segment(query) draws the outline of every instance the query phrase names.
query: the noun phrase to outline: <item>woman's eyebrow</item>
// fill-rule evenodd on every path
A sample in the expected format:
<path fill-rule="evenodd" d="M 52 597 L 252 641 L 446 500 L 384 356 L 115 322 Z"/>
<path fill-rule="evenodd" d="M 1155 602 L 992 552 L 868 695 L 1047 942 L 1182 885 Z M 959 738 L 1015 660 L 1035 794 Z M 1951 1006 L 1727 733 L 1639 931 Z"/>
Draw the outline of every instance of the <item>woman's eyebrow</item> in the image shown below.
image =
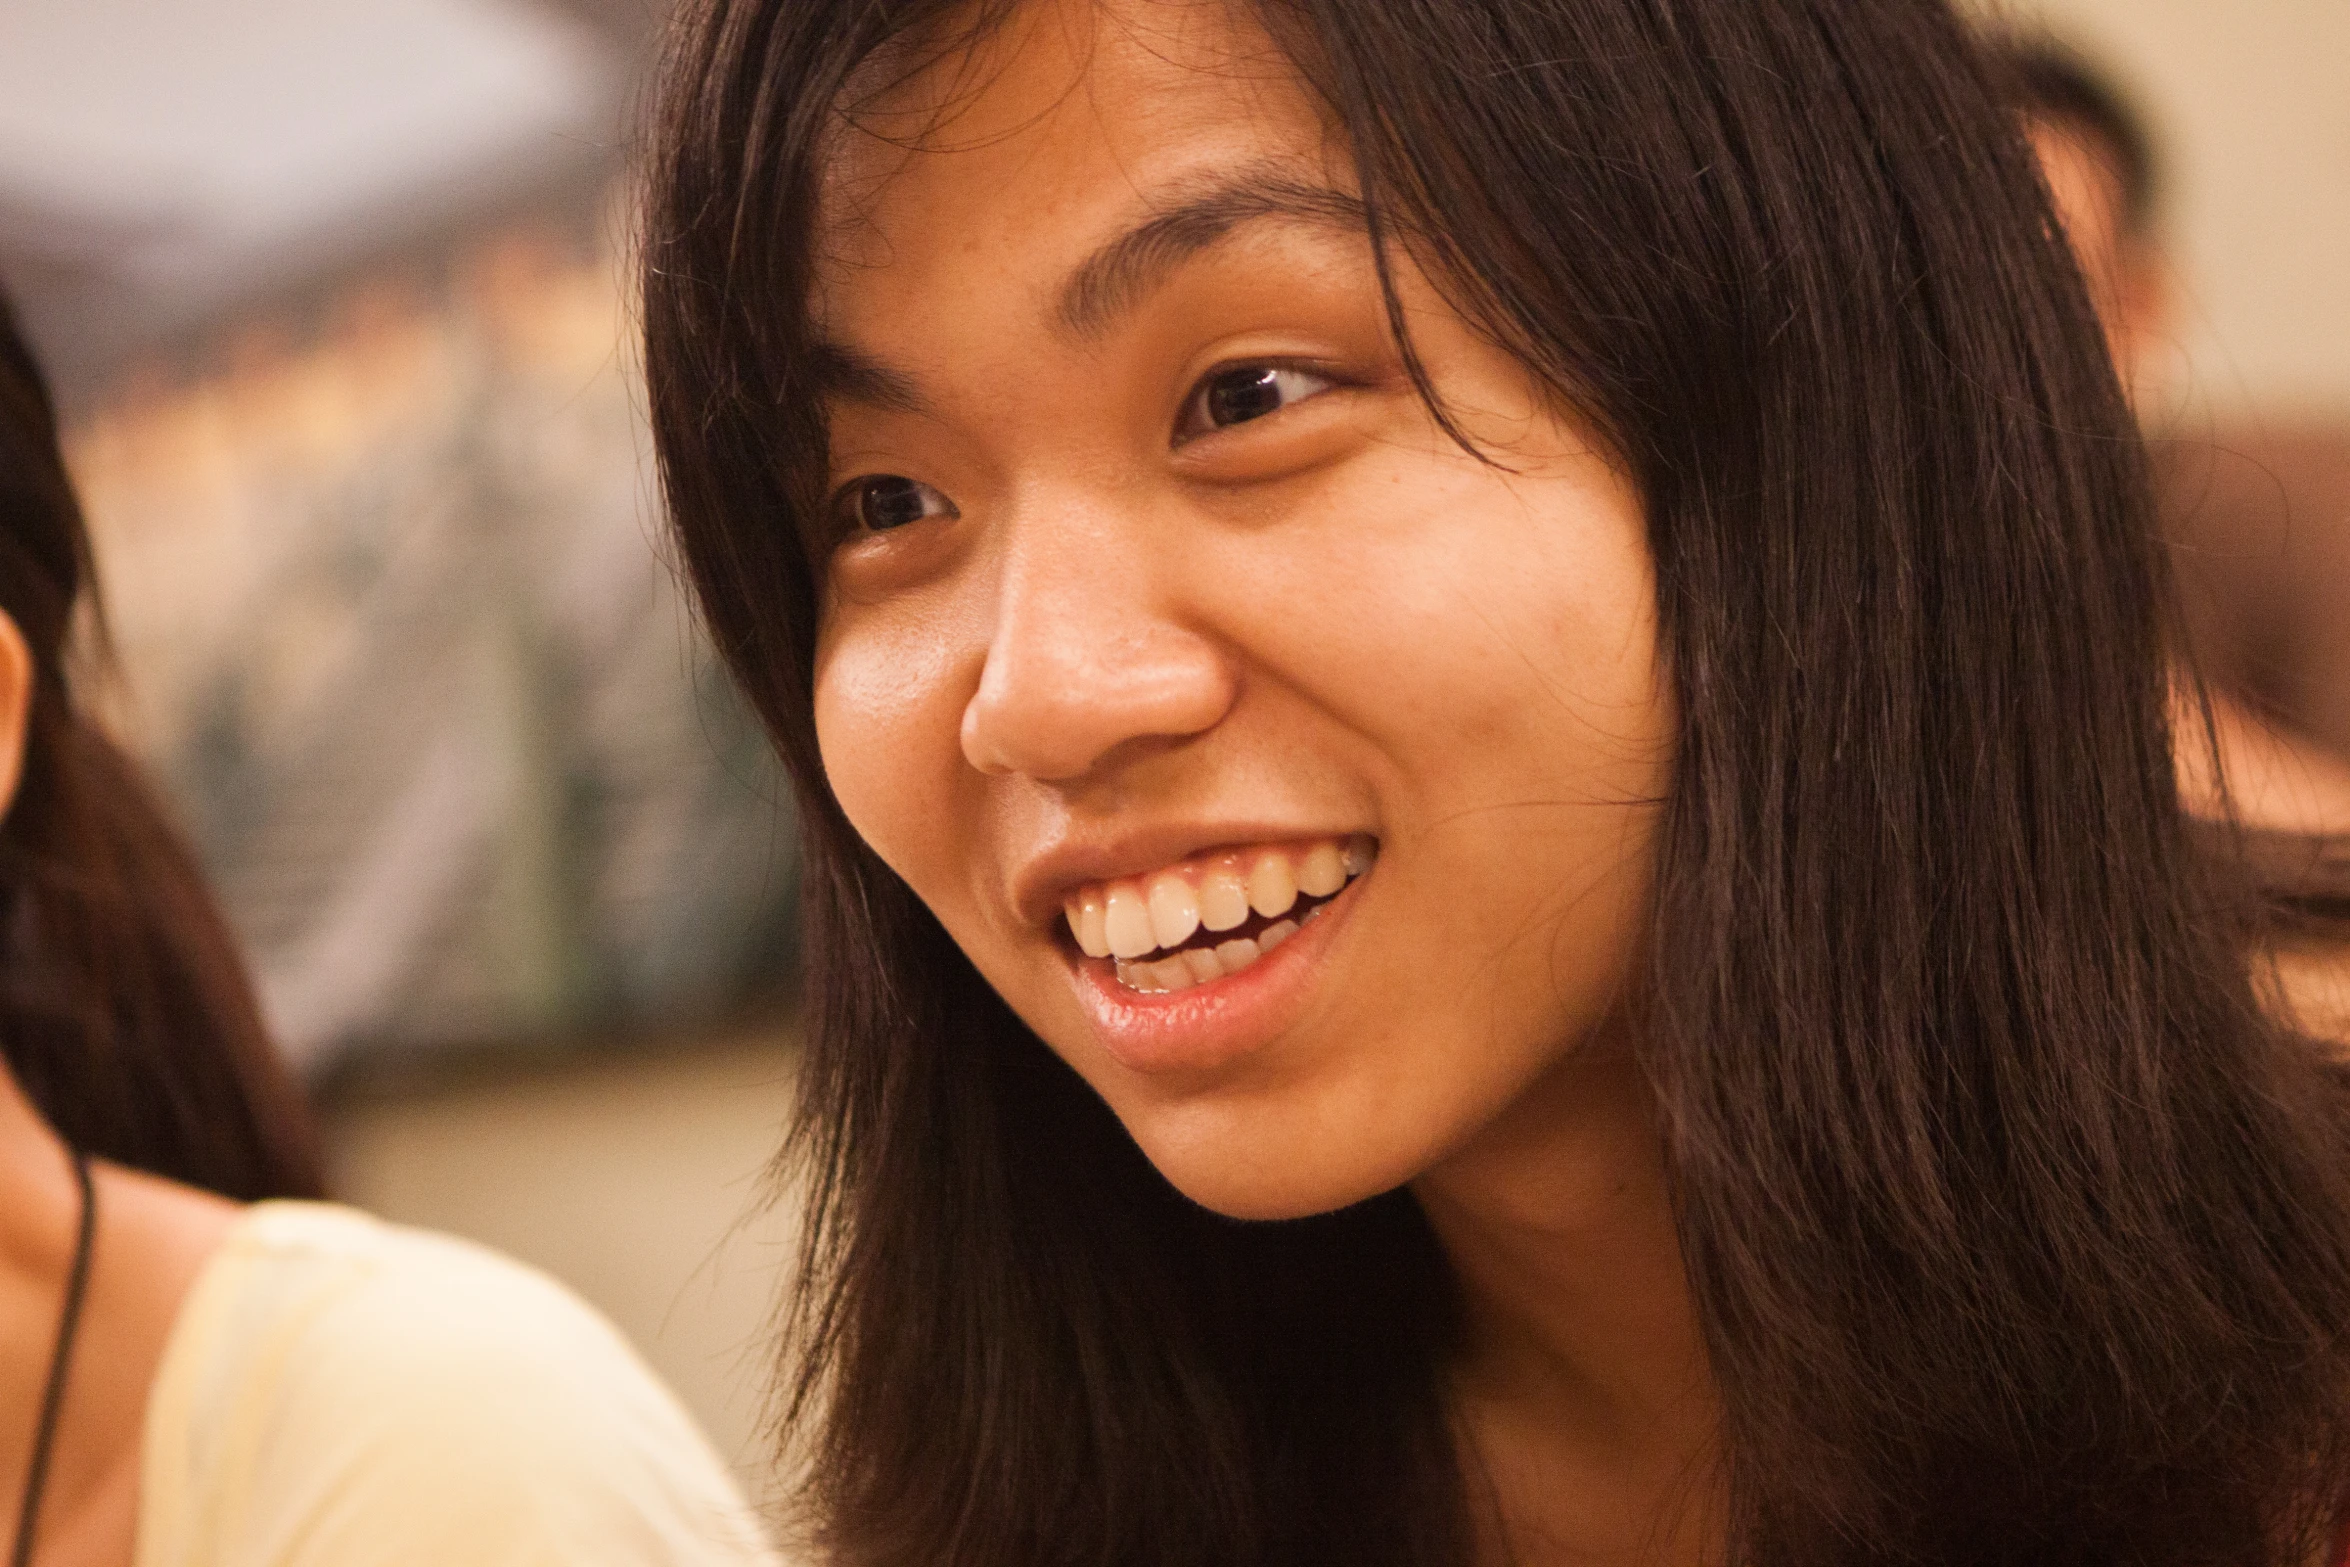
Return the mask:
<path fill-rule="evenodd" d="M 1070 273 L 1061 288 L 1055 318 L 1061 329 L 1081 341 L 1098 340 L 1122 315 L 1136 307 L 1177 268 L 1249 224 L 1267 221 L 1300 222 L 1357 235 L 1368 233 L 1368 220 L 1359 196 L 1269 170 L 1257 169 L 1182 188 L 1189 192 L 1098 247 Z M 920 415 L 931 405 L 917 377 L 849 343 L 820 336 L 807 349 L 801 363 L 806 386 L 820 399 L 852 402 L 885 411 Z"/>
<path fill-rule="evenodd" d="M 920 415 L 928 410 L 930 403 L 913 373 L 890 366 L 854 345 L 820 335 L 810 344 L 800 360 L 803 383 L 820 402 L 849 401 L 882 411 Z"/>
<path fill-rule="evenodd" d="M 1070 274 L 1060 293 L 1057 320 L 1064 330 L 1080 340 L 1096 340 L 1186 261 L 1217 244 L 1243 225 L 1269 219 L 1300 221 L 1358 234 L 1367 232 L 1367 218 L 1359 196 L 1261 168 L 1226 177 L 1177 201 L 1098 248 Z"/>

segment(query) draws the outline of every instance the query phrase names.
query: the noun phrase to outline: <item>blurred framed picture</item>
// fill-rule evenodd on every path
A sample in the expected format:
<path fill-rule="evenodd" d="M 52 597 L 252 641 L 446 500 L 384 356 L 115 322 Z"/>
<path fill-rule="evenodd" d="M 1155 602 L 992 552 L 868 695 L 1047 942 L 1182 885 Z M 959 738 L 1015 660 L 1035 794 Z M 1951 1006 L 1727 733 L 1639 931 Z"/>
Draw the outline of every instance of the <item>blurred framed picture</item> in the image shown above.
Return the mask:
<path fill-rule="evenodd" d="M 665 547 L 614 256 L 560 235 L 515 231 L 484 240 L 438 277 L 396 272 L 354 284 L 300 328 L 265 319 L 226 332 L 201 372 L 132 377 L 73 434 L 121 675 L 117 725 L 163 779 L 245 939 L 271 1021 L 292 1057 L 320 1073 L 379 1058 L 440 1058 L 485 1047 L 670 1037 L 781 1003 L 792 974 L 793 825 L 767 746 L 694 627 Z"/>

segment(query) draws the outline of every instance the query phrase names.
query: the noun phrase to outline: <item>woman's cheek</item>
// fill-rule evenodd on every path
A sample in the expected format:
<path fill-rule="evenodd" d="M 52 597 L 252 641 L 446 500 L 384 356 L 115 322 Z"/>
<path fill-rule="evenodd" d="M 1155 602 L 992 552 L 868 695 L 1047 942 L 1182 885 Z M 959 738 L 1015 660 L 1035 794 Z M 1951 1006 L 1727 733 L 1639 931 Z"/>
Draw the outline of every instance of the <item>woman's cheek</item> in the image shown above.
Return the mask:
<path fill-rule="evenodd" d="M 962 700 L 956 693 L 953 662 L 939 639 L 911 626 L 869 621 L 830 632 L 819 649 L 813 707 L 819 747 L 828 782 L 850 823 L 884 861 L 921 890 L 924 864 L 953 851 L 946 838 L 953 816 L 946 807 L 963 764 L 958 740 Z"/>

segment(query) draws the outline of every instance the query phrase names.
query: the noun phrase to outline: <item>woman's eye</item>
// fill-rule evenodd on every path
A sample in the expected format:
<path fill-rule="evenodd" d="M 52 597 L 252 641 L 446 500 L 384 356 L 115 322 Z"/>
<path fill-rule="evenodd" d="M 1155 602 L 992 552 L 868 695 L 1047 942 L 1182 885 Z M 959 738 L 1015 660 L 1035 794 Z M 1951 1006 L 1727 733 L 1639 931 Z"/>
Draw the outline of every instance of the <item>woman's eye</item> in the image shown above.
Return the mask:
<path fill-rule="evenodd" d="M 838 505 L 844 515 L 843 520 L 856 529 L 871 532 L 884 532 L 932 517 L 950 517 L 959 515 L 950 500 L 930 486 L 898 475 L 876 475 L 854 481 L 841 492 Z"/>
<path fill-rule="evenodd" d="M 1291 366 L 1241 365 L 1214 371 L 1198 385 L 1186 406 L 1177 431 L 1178 442 L 1264 417 L 1335 386 L 1333 379 Z"/>

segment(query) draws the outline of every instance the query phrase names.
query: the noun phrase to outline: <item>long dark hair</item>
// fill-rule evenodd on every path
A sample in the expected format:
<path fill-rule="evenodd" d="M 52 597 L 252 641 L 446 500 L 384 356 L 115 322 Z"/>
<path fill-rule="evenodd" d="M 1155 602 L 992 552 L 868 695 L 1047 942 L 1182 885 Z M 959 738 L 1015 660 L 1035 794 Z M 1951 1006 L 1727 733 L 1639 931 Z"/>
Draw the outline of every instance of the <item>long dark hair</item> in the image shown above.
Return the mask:
<path fill-rule="evenodd" d="M 2305 1561 L 2350 1477 L 2350 1207 L 2338 1095 L 2313 1053 L 2264 1025 L 2181 827 L 2160 672 L 2161 577 L 2141 449 L 2028 152 L 1961 20 L 1929 0 L 1262 0 L 1255 7 L 1348 132 L 1377 233 L 1418 250 L 1458 304 L 1599 427 L 1641 488 L 1684 725 L 1657 873 L 1643 1046 L 1664 1129 L 1686 1267 L 1719 1388 L 1733 1558 L 1751 1564 L 2279 1564 Z M 1461 1564 L 1470 1553 L 1465 1482 L 1437 1384 L 1452 1317 L 1443 1264 L 1408 1193 L 1296 1225 L 1241 1225 L 1198 1212 L 1161 1183 L 1097 1099 L 1009 1014 L 914 897 L 857 839 L 826 787 L 810 717 L 824 446 L 806 319 L 821 167 L 835 130 L 898 49 L 918 64 L 1007 9 L 933 0 L 695 0 L 675 31 L 652 167 L 642 280 L 653 419 L 674 523 L 710 625 L 792 769 L 805 827 L 809 1033 L 791 1154 L 807 1194 L 806 1277 L 793 1308 L 788 1414 L 814 1518 L 838 1561 L 861 1564 Z"/>
<path fill-rule="evenodd" d="M 270 1047 L 236 947 L 191 857 L 135 767 L 88 719 L 76 702 L 68 666 L 77 613 L 94 614 L 94 583 L 87 530 L 60 453 L 56 417 L 42 377 L 5 300 L 0 300 L 0 605 L 29 645 L 34 675 L 18 789 L 0 824 L 0 1041 L 8 1068 L 52 1127 L 81 1150 L 234 1197 L 316 1196 L 322 1184 L 307 1109 Z"/>

